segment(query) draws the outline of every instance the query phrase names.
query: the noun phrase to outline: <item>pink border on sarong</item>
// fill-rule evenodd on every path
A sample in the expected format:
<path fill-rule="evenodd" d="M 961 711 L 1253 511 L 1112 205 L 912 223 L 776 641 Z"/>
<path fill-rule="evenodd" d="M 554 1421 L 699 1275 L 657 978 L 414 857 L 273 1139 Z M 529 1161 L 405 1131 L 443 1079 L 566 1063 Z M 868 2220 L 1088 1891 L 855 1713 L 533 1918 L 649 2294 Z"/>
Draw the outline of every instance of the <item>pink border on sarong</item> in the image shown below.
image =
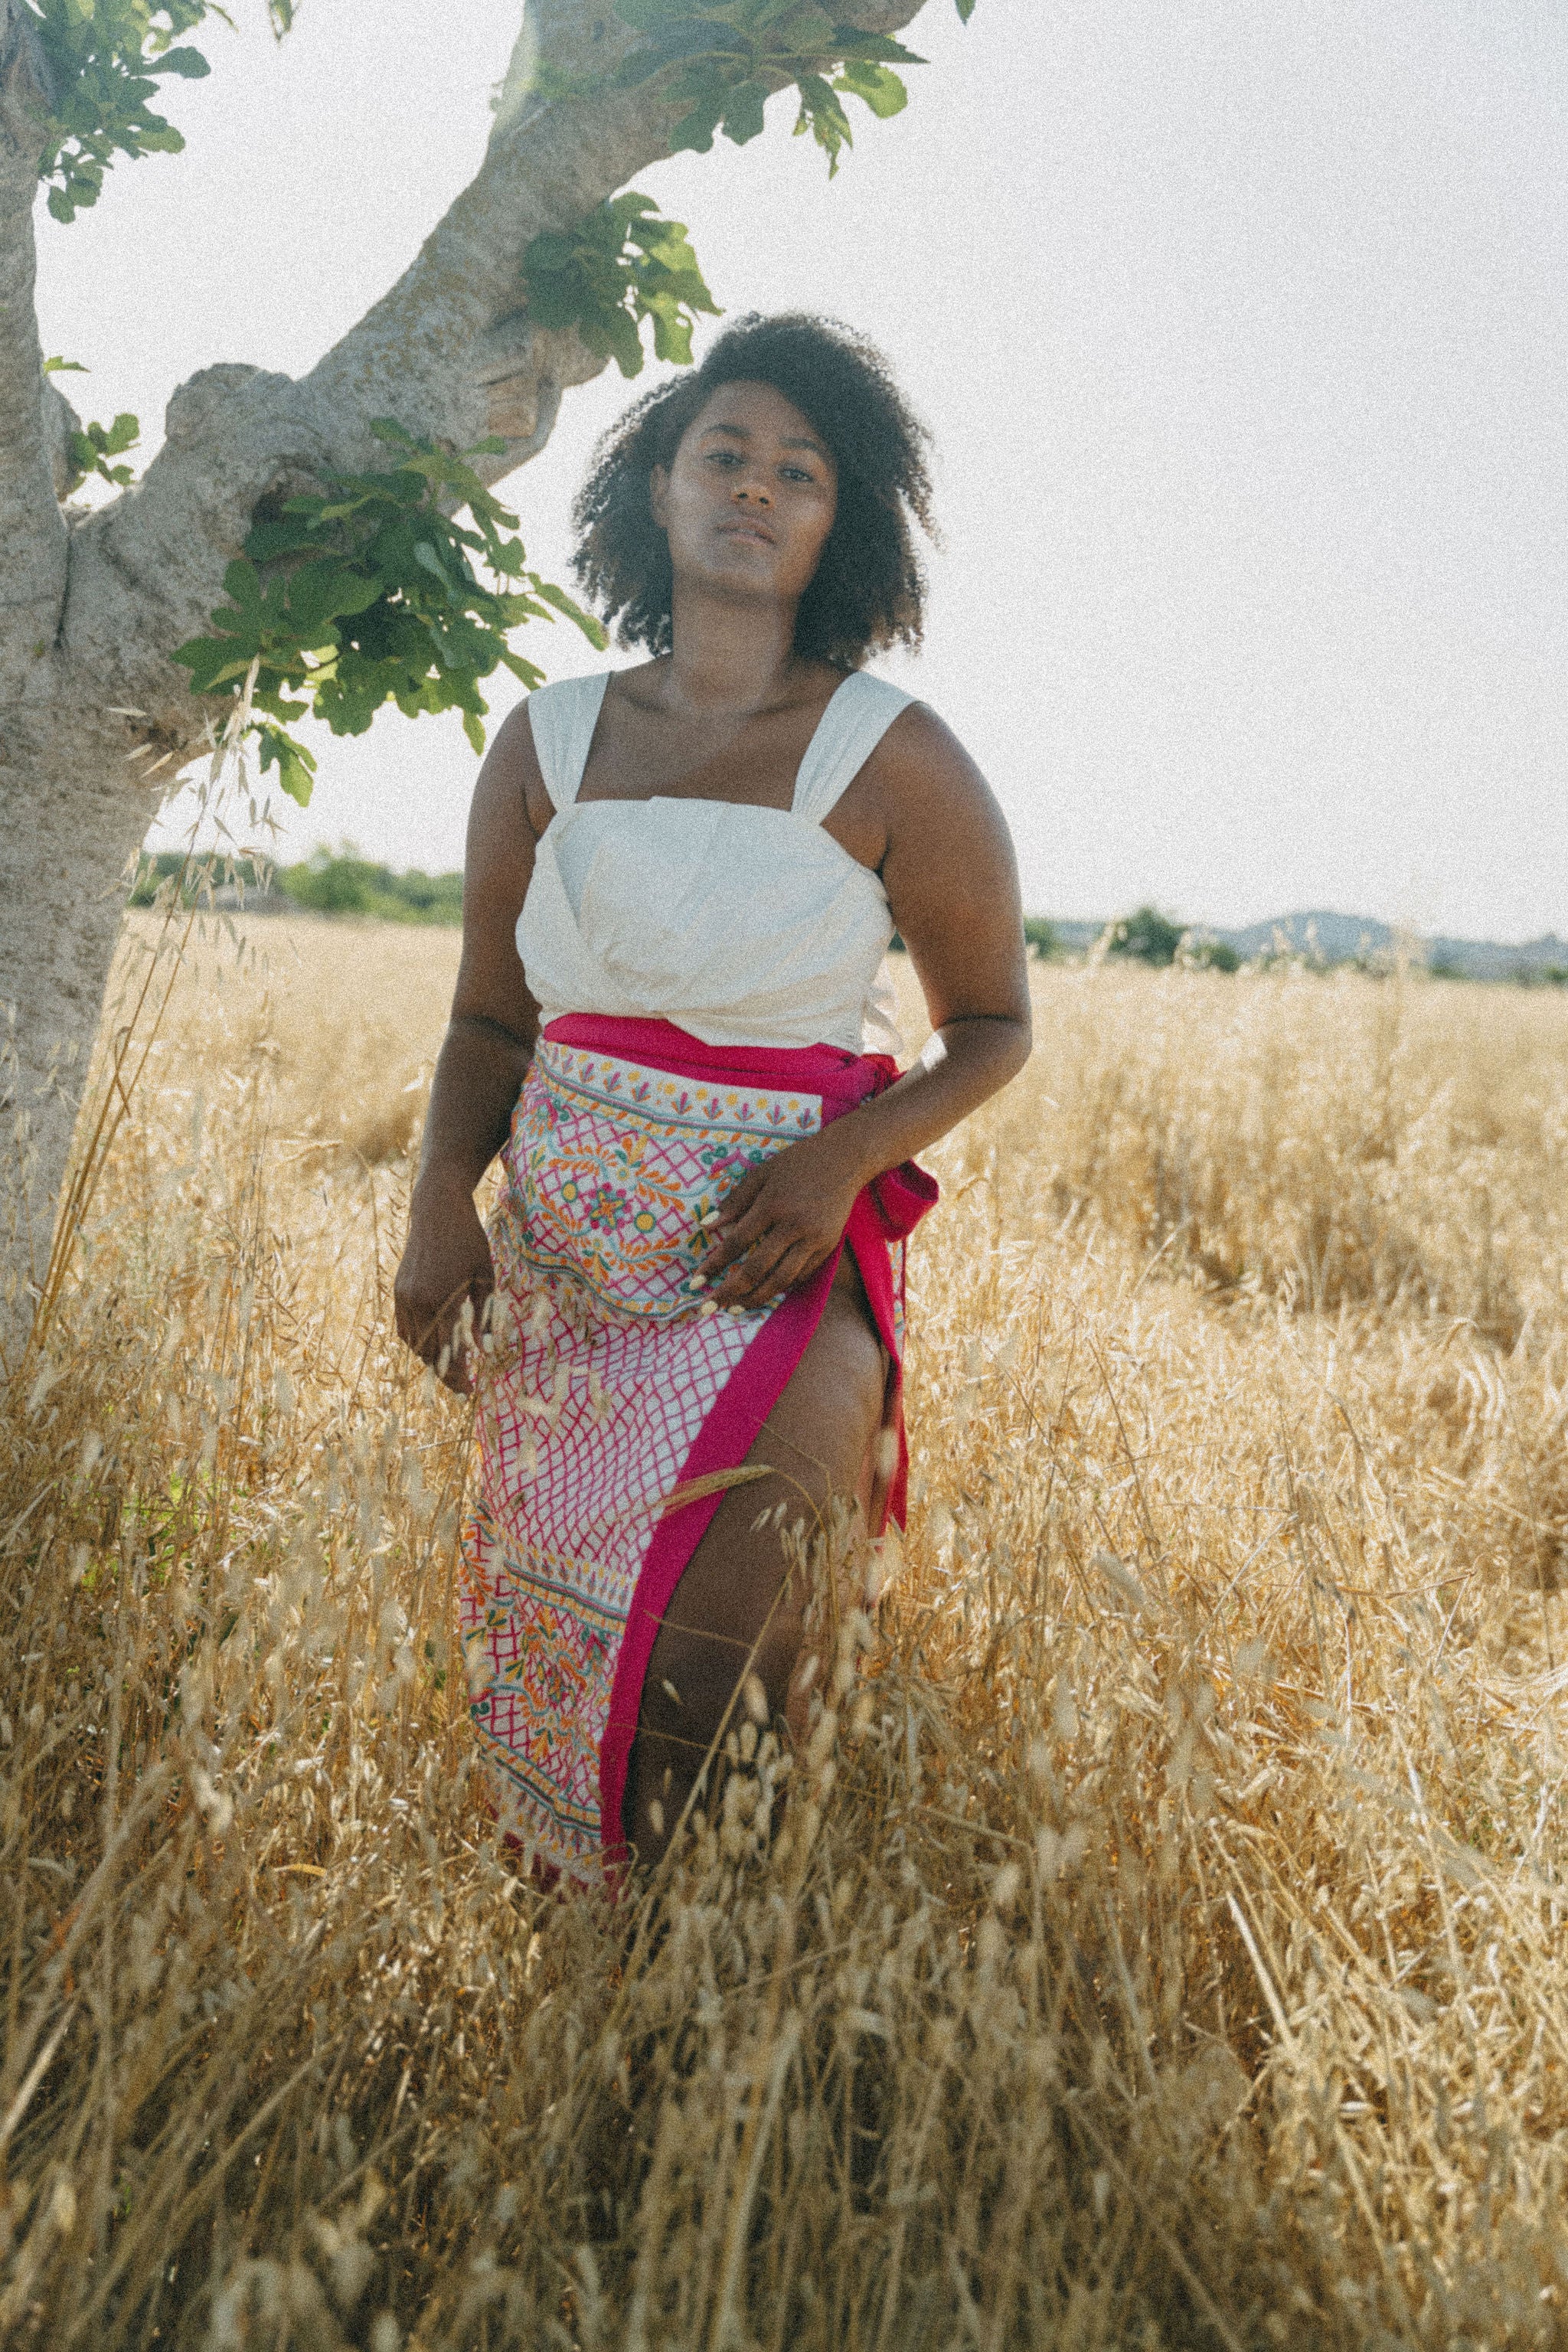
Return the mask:
<path fill-rule="evenodd" d="M 726 1382 L 681 1465 L 680 1483 L 739 1465 L 749 1453 L 818 1325 L 845 1244 L 853 1251 L 879 1339 L 889 1355 L 898 1457 L 877 1535 L 890 1518 L 903 1524 L 908 1458 L 901 1411 L 901 1372 L 890 1247 L 902 1242 L 939 1195 L 935 1181 L 911 1161 L 879 1177 L 858 1195 L 841 1244 L 803 1289 L 790 1293 L 769 1316 Z M 710 1045 L 666 1021 L 574 1014 L 551 1022 L 542 1034 L 553 1044 L 641 1062 L 683 1077 L 727 1076 L 819 1097 L 823 1126 L 885 1090 L 900 1075 L 897 1064 L 886 1055 L 858 1055 L 823 1045 L 801 1049 Z M 717 1492 L 679 1507 L 660 1522 L 643 1559 L 617 1659 L 600 1755 L 600 1834 L 610 1866 L 626 1856 L 622 1806 L 647 1667 L 665 1611 L 722 1496 Z"/>

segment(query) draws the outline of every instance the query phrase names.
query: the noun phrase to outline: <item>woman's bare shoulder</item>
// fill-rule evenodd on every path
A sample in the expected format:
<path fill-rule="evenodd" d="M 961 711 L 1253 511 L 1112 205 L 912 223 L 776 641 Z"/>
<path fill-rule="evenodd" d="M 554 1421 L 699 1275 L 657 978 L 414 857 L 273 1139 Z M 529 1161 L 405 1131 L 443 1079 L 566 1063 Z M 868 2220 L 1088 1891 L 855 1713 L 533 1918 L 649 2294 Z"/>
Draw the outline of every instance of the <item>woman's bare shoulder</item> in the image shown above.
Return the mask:
<path fill-rule="evenodd" d="M 529 697 L 514 708 L 498 726 L 484 760 L 475 789 L 474 811 L 506 825 L 521 818 L 535 839 L 544 831 L 554 810 L 542 770 L 529 713 Z"/>
<path fill-rule="evenodd" d="M 928 703 L 911 698 L 892 720 L 856 782 L 868 786 L 890 823 L 900 816 L 928 818 L 946 811 L 955 817 L 994 808 L 994 799 L 982 770 L 952 728 Z"/>

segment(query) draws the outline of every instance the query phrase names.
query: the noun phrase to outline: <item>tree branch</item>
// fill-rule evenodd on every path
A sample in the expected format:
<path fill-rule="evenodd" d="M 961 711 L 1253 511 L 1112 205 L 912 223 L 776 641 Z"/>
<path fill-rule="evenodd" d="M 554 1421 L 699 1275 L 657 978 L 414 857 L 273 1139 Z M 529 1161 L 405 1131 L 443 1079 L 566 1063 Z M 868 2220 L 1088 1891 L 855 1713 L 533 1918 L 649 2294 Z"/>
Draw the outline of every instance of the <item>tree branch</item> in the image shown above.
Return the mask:
<path fill-rule="evenodd" d="M 520 319 L 527 296 L 520 267 L 526 247 L 542 229 L 569 226 L 668 150 L 672 108 L 652 87 L 553 100 L 536 95 L 539 78 L 606 79 L 638 37 L 603 5 L 584 5 L 584 0 L 530 0 L 484 162 L 399 281 L 321 362 L 309 381 L 366 416 L 392 412 L 416 432 L 478 439 L 490 428 L 480 379 L 509 356 L 542 380 L 545 372 L 528 361 L 531 335 Z M 596 373 L 605 362 L 583 353 L 583 373 Z M 498 475 L 519 461 L 491 460 Z M 502 349 L 491 352 L 486 342 L 499 331 Z"/>
<path fill-rule="evenodd" d="M 36 259 L 32 218 L 44 135 L 40 117 L 49 101 L 47 71 L 30 27 L 11 0 L 0 0 L 0 703 L 20 691 L 19 667 L 32 666 L 35 645 L 53 646 L 67 578 L 67 531 L 57 498 L 35 305 Z"/>
<path fill-rule="evenodd" d="M 656 79 L 626 91 L 603 86 L 637 36 L 594 0 L 529 0 L 485 161 L 398 282 L 300 383 L 237 366 L 210 368 L 176 391 L 166 415 L 166 444 L 141 484 L 73 532 L 64 649 L 72 664 L 100 684 L 104 704 L 134 704 L 170 746 L 195 747 L 205 719 L 167 652 L 203 628 L 261 498 L 309 486 L 323 467 L 354 471 L 386 462 L 369 424 L 390 415 L 415 433 L 462 446 L 498 433 L 508 446 L 479 467 L 494 481 L 537 452 L 552 431 L 563 389 L 597 374 L 605 363 L 569 331 L 545 332 L 528 322 L 521 258 L 535 234 L 576 221 L 668 150 L 676 110 Z M 849 13 L 868 29 L 889 30 L 910 21 L 924 0 L 865 0 Z M 550 89 L 594 79 L 602 86 L 590 96 L 552 97 Z"/>

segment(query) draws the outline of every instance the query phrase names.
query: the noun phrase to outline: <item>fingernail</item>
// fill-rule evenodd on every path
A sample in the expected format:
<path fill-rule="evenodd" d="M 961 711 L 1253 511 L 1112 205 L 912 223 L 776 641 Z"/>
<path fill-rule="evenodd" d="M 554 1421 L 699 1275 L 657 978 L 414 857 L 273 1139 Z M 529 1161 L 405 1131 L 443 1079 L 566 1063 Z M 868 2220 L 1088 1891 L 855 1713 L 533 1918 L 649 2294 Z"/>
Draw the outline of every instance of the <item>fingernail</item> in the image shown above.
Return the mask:
<path fill-rule="evenodd" d="M 715 1315 L 719 1310 L 717 1302 L 712 1300 L 704 1301 L 699 1309 L 699 1318 L 706 1318 Z"/>
<path fill-rule="evenodd" d="M 689 1277 L 685 1286 L 689 1292 L 700 1292 L 707 1288 L 707 1276 L 700 1273 Z"/>

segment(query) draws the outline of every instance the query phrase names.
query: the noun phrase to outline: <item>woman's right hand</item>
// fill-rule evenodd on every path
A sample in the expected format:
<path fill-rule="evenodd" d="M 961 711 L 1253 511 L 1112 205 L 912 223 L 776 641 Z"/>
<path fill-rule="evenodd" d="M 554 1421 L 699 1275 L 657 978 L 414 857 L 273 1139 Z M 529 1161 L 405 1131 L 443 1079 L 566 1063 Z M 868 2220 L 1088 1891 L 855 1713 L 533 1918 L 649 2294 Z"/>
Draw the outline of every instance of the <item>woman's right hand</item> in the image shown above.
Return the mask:
<path fill-rule="evenodd" d="M 412 1200 L 408 1238 L 395 1282 L 396 1325 L 400 1337 L 458 1395 L 470 1392 L 472 1343 L 479 1338 L 485 1305 L 496 1286 L 490 1248 L 471 1192 L 460 1178 L 430 1171 L 419 1178 Z M 463 1309 L 471 1301 L 472 1316 L 464 1327 Z"/>

